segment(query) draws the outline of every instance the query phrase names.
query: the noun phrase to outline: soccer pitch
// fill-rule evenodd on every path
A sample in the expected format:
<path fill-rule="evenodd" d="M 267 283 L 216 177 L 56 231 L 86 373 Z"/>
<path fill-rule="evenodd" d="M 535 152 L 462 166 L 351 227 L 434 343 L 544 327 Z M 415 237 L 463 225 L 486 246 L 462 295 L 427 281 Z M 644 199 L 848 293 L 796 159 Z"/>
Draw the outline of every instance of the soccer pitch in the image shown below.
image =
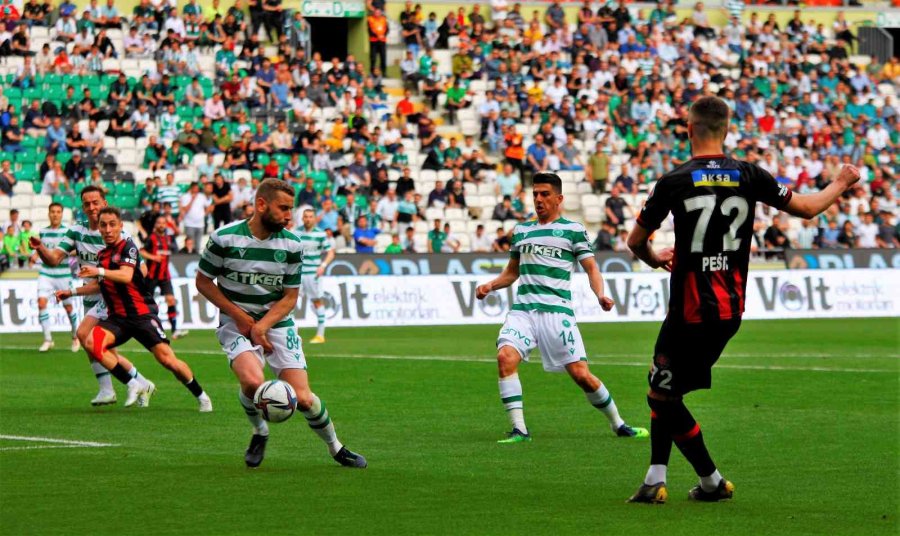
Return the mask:
<path fill-rule="evenodd" d="M 300 415 L 274 426 L 263 466 L 251 471 L 242 462 L 251 431 L 236 398 L 237 386 L 212 332 L 193 332 L 173 346 L 190 365 L 216 405 L 213 414 L 198 414 L 194 398 L 134 342 L 122 350 L 159 388 L 148 409 L 123 408 L 124 388 L 117 384 L 120 405 L 94 409 L 87 404 L 97 389 L 83 353 L 70 354 L 65 334 L 56 334 L 57 351 L 37 354 L 40 334 L 0 335 L 0 534 L 236 534 L 614 534 L 646 532 L 668 534 L 896 534 L 898 530 L 900 319 L 746 321 L 715 369 L 713 390 L 693 394 L 686 399 L 724 476 L 736 484 L 735 500 L 717 505 L 687 502 L 687 491 L 697 480 L 676 449 L 669 473 L 669 503 L 663 506 L 625 504 L 642 479 L 649 459 L 649 441 L 614 438 L 603 419 L 565 375 L 544 374 L 538 360 L 520 368 L 532 444 L 496 445 L 509 426 L 498 397 L 493 345 L 499 326 L 330 329 L 324 346 L 305 345 L 313 390 L 326 402 L 342 441 L 368 458 L 368 470 L 339 468 Z M 647 426 L 646 373 L 659 324 L 581 324 L 593 371 L 607 384 L 627 422 Z M 9 436 L 56 439 L 89 444 L 24 441 Z"/>

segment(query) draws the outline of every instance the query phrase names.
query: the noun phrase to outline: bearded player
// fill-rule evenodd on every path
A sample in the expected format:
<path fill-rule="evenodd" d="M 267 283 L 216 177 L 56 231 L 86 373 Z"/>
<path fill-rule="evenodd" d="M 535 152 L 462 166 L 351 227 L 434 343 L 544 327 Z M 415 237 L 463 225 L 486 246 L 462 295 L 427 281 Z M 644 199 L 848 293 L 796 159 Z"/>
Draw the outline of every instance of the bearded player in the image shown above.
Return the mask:
<path fill-rule="evenodd" d="M 738 330 L 744 310 L 750 249 L 756 202 L 760 202 L 808 220 L 831 206 L 839 196 L 859 180 L 859 171 L 847 165 L 823 191 L 807 195 L 794 194 L 759 166 L 724 156 L 723 147 L 729 124 L 729 106 L 718 97 L 703 97 L 694 102 L 690 110 L 687 127 L 693 155 L 691 160 L 662 177 L 657 183 L 628 239 L 628 245 L 640 259 L 653 268 L 664 268 L 672 272 L 668 313 L 657 338 L 649 380 L 650 387 L 647 400 L 651 410 L 651 460 L 643 483 L 629 501 L 643 503 L 664 503 L 667 499 L 667 468 L 673 442 L 691 464 L 699 478 L 699 484 L 689 491 L 689 499 L 712 502 L 732 498 L 735 486 L 721 476 L 708 451 L 699 426 L 682 400 L 691 391 L 711 388 L 711 370 L 728 342 Z M 675 248 L 655 251 L 649 245 L 650 236 L 670 213 L 674 215 Z"/>
<path fill-rule="evenodd" d="M 518 366 L 536 348 L 540 351 L 544 369 L 549 372 L 566 372 L 585 393 L 589 403 L 605 415 L 613 432 L 620 437 L 647 437 L 647 430 L 629 426 L 622 419 L 606 386 L 589 370 L 585 348 L 575 318 L 571 299 L 570 282 L 577 261 L 588 275 L 590 286 L 603 310 L 608 312 L 614 305 L 613 300 L 604 294 L 604 285 L 584 225 L 560 217 L 560 208 L 563 201 L 561 178 L 551 173 L 539 173 L 534 176 L 533 195 L 537 219 L 515 225 L 511 241 L 510 259 L 501 276 L 476 288 L 476 298 L 483 299 L 492 291 L 510 287 L 516 280 L 520 281 L 515 300 L 497 339 L 500 397 L 512 425 L 512 431 L 499 443 L 514 443 L 532 441 L 524 420 L 522 387 L 517 372 Z"/>
<path fill-rule="evenodd" d="M 301 340 L 297 333 L 293 317 L 301 283 L 302 244 L 296 235 L 286 229 L 291 220 L 294 192 L 289 185 L 278 179 L 265 179 L 257 189 L 252 217 L 221 227 L 212 233 L 202 254 L 196 278 L 197 290 L 220 310 L 220 324 L 217 330 L 217 337 L 240 384 L 239 401 L 253 428 L 250 444 L 245 453 L 245 465 L 256 468 L 262 463 L 270 430 L 252 401 L 255 393 L 264 380 L 264 368 L 266 363 L 279 379 L 290 384 L 296 392 L 297 406 L 309 425 L 325 444 L 334 460 L 346 467 L 365 468 L 368 464 L 364 457 L 347 449 L 339 440 L 325 404 L 311 391 Z"/>

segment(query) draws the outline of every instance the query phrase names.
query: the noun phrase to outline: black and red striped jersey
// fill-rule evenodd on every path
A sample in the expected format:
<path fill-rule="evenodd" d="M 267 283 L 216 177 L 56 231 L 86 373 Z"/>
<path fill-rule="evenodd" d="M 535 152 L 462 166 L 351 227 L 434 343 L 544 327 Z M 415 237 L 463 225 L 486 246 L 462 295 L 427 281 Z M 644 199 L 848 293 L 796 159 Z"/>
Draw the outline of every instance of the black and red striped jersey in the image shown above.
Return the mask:
<path fill-rule="evenodd" d="M 169 261 L 171 253 L 170 246 L 170 241 L 168 235 L 161 235 L 155 232 L 150 234 L 144 242 L 144 250 L 154 255 L 159 255 L 163 258 L 159 263 L 146 258 L 147 266 L 147 279 L 155 281 L 167 281 L 171 279 L 169 268 Z"/>
<path fill-rule="evenodd" d="M 121 240 L 115 244 L 104 248 L 98 255 L 98 267 L 103 268 L 107 271 L 114 270 L 127 266 L 134 268 L 131 281 L 127 283 L 116 283 L 107 278 L 102 280 L 100 284 L 102 295 L 110 315 L 124 317 L 132 317 L 151 314 L 155 316 L 159 310 L 149 291 L 140 268 L 140 258 L 137 247 L 130 238 Z"/>
<path fill-rule="evenodd" d="M 740 318 L 743 313 L 752 233 L 756 203 L 761 202 L 781 210 L 790 202 L 792 191 L 780 184 L 766 171 L 756 165 L 718 155 L 696 157 L 665 175 L 659 180 L 639 216 L 638 224 L 651 231 L 658 228 L 671 211 L 674 217 L 675 255 L 670 283 L 669 318 L 689 323 Z"/>

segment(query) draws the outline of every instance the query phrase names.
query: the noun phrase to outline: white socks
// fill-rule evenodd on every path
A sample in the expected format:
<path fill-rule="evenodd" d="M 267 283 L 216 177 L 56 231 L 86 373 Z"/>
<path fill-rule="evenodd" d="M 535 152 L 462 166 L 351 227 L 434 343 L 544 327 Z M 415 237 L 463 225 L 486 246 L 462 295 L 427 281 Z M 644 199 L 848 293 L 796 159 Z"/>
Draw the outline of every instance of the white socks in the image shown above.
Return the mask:
<path fill-rule="evenodd" d="M 661 482 L 665 484 L 667 476 L 667 465 L 650 465 L 644 480 L 644 484 L 649 485 L 654 485 Z"/>
<path fill-rule="evenodd" d="M 316 336 L 320 337 L 324 337 L 325 329 L 325 307 L 319 306 L 314 308 L 317 318 L 317 329 Z"/>
<path fill-rule="evenodd" d="M 624 422 L 619 415 L 616 405 L 604 384 L 601 383 L 600 387 L 595 391 L 590 393 L 586 393 L 586 397 L 591 404 L 602 412 L 607 418 L 613 430 L 616 431 Z"/>
<path fill-rule="evenodd" d="M 250 398 L 246 397 L 243 392 L 239 390 L 239 400 L 253 428 L 253 433 L 256 435 L 269 436 L 269 431 L 268 426 L 261 416 Z"/>
<path fill-rule="evenodd" d="M 309 409 L 302 412 L 308 424 L 319 437 L 325 442 L 328 447 L 329 453 L 333 456 L 337 454 L 343 446 L 337 439 L 335 428 L 329 416 L 327 409 L 322 401 L 313 393 L 313 402 Z"/>
<path fill-rule="evenodd" d="M 700 478 L 700 485 L 702 490 L 708 492 L 714 492 L 723 478 L 717 469 L 711 475 L 703 477 L 702 475 Z"/>
<path fill-rule="evenodd" d="M 524 434 L 528 433 L 524 418 L 522 390 L 521 383 L 517 374 L 500 379 L 498 383 L 501 400 L 506 410 L 513 428 L 517 429 Z"/>
<path fill-rule="evenodd" d="M 49 319 L 49 313 L 45 310 L 39 310 L 39 322 L 41 326 L 43 333 L 45 341 L 52 341 L 52 337 Z"/>
<path fill-rule="evenodd" d="M 68 314 L 69 321 L 70 321 L 71 327 L 72 339 L 76 338 L 77 334 L 77 325 L 78 327 L 77 315 L 74 311 Z"/>
<path fill-rule="evenodd" d="M 92 359 L 90 364 L 99 385 L 100 390 L 104 392 L 113 392 L 113 389 L 110 372 L 100 363 Z"/>

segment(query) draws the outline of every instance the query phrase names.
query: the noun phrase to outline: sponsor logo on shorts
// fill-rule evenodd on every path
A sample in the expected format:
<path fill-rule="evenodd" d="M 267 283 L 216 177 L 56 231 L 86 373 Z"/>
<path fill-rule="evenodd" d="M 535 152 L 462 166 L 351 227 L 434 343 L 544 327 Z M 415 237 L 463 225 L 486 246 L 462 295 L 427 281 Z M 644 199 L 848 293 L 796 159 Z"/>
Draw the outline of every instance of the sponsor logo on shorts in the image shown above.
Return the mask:
<path fill-rule="evenodd" d="M 531 346 L 531 339 L 523 335 L 514 328 L 505 328 L 499 333 L 502 335 L 512 335 L 516 336 L 519 340 L 523 341 L 526 345 Z"/>

